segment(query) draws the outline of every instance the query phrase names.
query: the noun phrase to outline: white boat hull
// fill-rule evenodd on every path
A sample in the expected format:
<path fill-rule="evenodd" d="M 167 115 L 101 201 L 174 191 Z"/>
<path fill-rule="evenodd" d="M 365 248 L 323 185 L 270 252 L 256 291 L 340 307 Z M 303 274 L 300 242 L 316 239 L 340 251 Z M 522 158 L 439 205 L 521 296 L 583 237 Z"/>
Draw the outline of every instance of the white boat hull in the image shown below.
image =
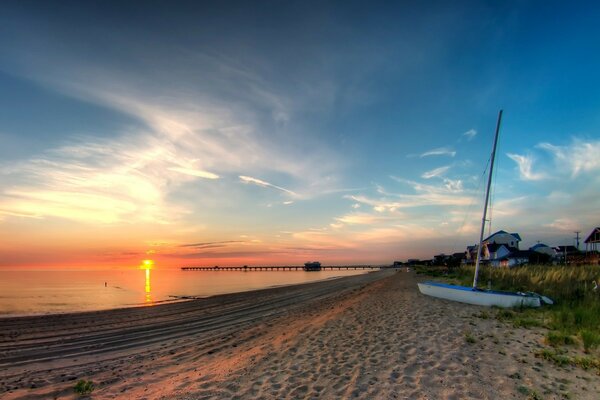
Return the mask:
<path fill-rule="evenodd" d="M 468 287 L 452 285 L 434 282 L 417 283 L 421 293 L 429 296 L 470 304 L 484 306 L 495 306 L 504 308 L 517 307 L 540 307 L 540 300 L 539 296 L 506 292 L 489 291 L 473 289 Z"/>

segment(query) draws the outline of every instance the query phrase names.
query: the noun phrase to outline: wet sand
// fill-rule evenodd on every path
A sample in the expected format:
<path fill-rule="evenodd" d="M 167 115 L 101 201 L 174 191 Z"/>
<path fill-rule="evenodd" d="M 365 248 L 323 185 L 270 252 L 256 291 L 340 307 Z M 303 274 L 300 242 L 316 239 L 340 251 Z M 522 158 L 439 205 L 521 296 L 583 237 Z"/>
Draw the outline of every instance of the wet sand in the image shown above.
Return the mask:
<path fill-rule="evenodd" d="M 303 285 L 236 294 L 151 307 L 75 314 L 5 319 L 0 320 L 0 399 L 38 399 L 77 398 L 72 388 L 79 379 L 91 379 L 96 386 L 91 398 L 174 399 L 296 399 L 311 398 L 334 399 L 527 399 L 526 390 L 534 390 L 545 399 L 563 399 L 567 392 L 573 399 L 596 399 L 600 388 L 600 378 L 592 372 L 572 367 L 559 368 L 535 357 L 533 352 L 543 346 L 543 330 L 516 329 L 492 319 L 476 318 L 482 308 L 425 297 L 418 293 L 415 274 L 406 272 L 383 271 L 374 273 Z M 474 344 L 465 340 L 466 334 L 474 338 Z"/>

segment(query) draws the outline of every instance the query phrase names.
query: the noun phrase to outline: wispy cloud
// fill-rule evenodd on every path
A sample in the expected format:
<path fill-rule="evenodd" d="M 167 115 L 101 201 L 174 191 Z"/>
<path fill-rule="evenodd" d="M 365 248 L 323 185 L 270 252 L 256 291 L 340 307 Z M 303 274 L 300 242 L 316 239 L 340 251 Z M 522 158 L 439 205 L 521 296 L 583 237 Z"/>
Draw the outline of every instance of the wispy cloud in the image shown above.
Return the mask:
<path fill-rule="evenodd" d="M 563 168 L 567 168 L 572 176 L 576 176 L 584 172 L 594 172 L 600 170 L 600 140 L 594 141 L 586 141 L 579 139 L 573 139 L 571 144 L 564 146 L 558 146 L 547 143 L 541 143 L 536 147 L 546 150 L 554 156 L 555 162 Z"/>
<path fill-rule="evenodd" d="M 363 213 L 353 213 L 340 217 L 336 218 L 337 221 L 345 224 L 354 225 L 356 224 L 361 225 L 369 225 L 381 220 L 381 217 L 369 214 Z"/>
<path fill-rule="evenodd" d="M 532 170 L 534 158 L 530 155 L 521 155 L 509 153 L 508 152 L 507 156 L 517 163 L 519 171 L 520 177 L 522 180 L 533 181 L 545 179 L 545 175 L 541 173 L 534 173 Z"/>
<path fill-rule="evenodd" d="M 179 247 L 186 247 L 195 248 L 197 249 L 204 248 L 223 247 L 227 245 L 234 244 L 244 243 L 244 241 L 217 241 L 215 242 L 203 242 L 179 245 Z"/>
<path fill-rule="evenodd" d="M 436 177 L 438 177 L 446 173 L 450 168 L 450 166 L 444 166 L 442 167 L 436 168 L 432 170 L 426 172 L 421 175 L 422 178 L 426 179 L 430 179 Z"/>
<path fill-rule="evenodd" d="M 456 155 L 456 151 L 452 150 L 448 148 L 443 147 L 441 148 L 436 148 L 425 152 L 420 155 L 421 159 L 422 158 L 430 156 L 448 156 L 453 157 Z"/>
<path fill-rule="evenodd" d="M 232 59 L 199 54 L 187 60 L 189 65 L 177 74 L 162 64 L 157 64 L 152 77 L 134 77 L 127 70 L 111 65 L 93 65 L 61 50 L 42 47 L 32 60 L 15 51 L 14 59 L 23 58 L 19 74 L 65 95 L 115 111 L 135 121 L 104 138 L 79 135 L 64 137 L 65 146 L 56 147 L 12 165 L 1 165 L 0 206 L 7 218 L 18 216 L 53 216 L 81 221 L 108 222 L 150 220 L 168 222 L 175 216 L 192 210 L 193 203 L 182 198 L 182 185 L 211 185 L 212 195 L 217 196 L 216 191 L 226 192 L 230 183 L 223 176 L 243 176 L 254 180 L 245 182 L 274 188 L 295 197 L 310 198 L 341 190 L 337 184 L 341 158 L 322 144 L 317 146 L 318 138 L 305 132 L 297 140 L 293 137 L 280 138 L 272 132 L 291 119 L 296 111 L 298 95 L 293 98 L 276 87 L 258 71 L 253 71 Z M 281 177 L 281 185 L 274 185 L 251 176 L 267 175 L 273 170 Z M 208 77 L 198 84 L 196 77 L 198 70 L 204 71 Z M 85 202 L 72 201 L 70 193 L 80 193 Z M 297 192 L 285 188 L 292 181 Z M 40 69 L 38 61 L 43 59 L 45 67 Z M 302 131 L 302 126 L 296 124 L 295 129 Z M 202 178 L 203 184 L 193 178 Z M 49 197 L 53 202 L 44 203 Z"/>
<path fill-rule="evenodd" d="M 22 161 L 12 165 L 0 166 L 0 172 L 3 177 L 3 186 L 0 192 L 0 208 L 13 213 L 43 217 L 56 217 L 86 222 L 101 223 L 134 222 L 141 221 L 167 223 L 183 213 L 183 209 L 176 205 L 164 206 L 169 186 L 181 182 L 181 173 L 166 172 L 173 159 L 172 148 L 151 143 L 133 148 L 124 143 L 97 140 L 55 149 L 47 152 L 38 158 Z"/>
<path fill-rule="evenodd" d="M 252 177 L 240 175 L 239 177 L 242 182 L 250 184 L 254 184 L 263 187 L 273 188 L 284 192 L 293 196 L 296 196 L 296 193 L 292 191 L 287 189 L 270 183 L 263 180 Z"/>
<path fill-rule="evenodd" d="M 469 141 L 471 140 L 477 135 L 477 131 L 474 129 L 469 129 L 469 130 L 463 133 L 462 136 L 463 137 L 464 137 Z"/>
<path fill-rule="evenodd" d="M 207 179 L 219 179 L 218 175 L 210 172 L 196 169 L 177 167 L 172 167 L 168 169 L 172 171 L 173 171 L 192 176 L 199 177 Z"/>

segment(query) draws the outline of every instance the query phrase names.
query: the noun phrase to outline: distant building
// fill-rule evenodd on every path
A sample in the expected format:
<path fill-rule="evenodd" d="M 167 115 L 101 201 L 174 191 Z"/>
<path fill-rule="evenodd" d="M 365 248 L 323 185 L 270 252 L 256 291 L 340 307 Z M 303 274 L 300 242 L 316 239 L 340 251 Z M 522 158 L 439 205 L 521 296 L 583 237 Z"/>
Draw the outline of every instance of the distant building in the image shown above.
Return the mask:
<path fill-rule="evenodd" d="M 573 256 L 578 255 L 582 252 L 576 247 L 572 245 L 560 245 L 562 246 L 558 246 L 554 247 L 554 248 L 559 256 Z"/>
<path fill-rule="evenodd" d="M 304 270 L 307 271 L 320 271 L 321 269 L 321 263 L 317 261 L 313 261 L 315 262 L 306 262 L 304 265 Z"/>
<path fill-rule="evenodd" d="M 529 250 L 535 252 L 548 255 L 548 256 L 552 257 L 556 257 L 557 253 L 556 249 L 542 243 L 538 243 L 530 248 Z"/>
<path fill-rule="evenodd" d="M 484 243 L 504 245 L 508 248 L 519 249 L 519 243 L 522 239 L 518 233 L 509 233 L 503 230 L 501 230 L 491 235 L 487 238 L 483 240 Z"/>
<path fill-rule="evenodd" d="M 499 230 L 482 241 L 481 263 L 497 267 L 511 267 L 528 263 L 529 261 L 529 251 L 523 251 L 519 250 L 519 243 L 522 239 L 518 233 L 509 233 L 503 230 Z M 478 249 L 478 245 L 468 246 L 465 253 L 464 264 L 472 264 L 476 262 Z"/>
<path fill-rule="evenodd" d="M 586 252 L 591 251 L 597 251 L 600 246 L 600 227 L 596 227 L 588 236 L 585 240 L 584 242 L 586 245 Z"/>
<path fill-rule="evenodd" d="M 557 251 L 553 248 L 542 243 L 538 243 L 530 248 L 530 263 L 535 264 L 543 264 L 556 263 L 557 259 Z"/>
<path fill-rule="evenodd" d="M 490 260 L 490 264 L 495 267 L 512 267 L 527 264 L 530 262 L 531 251 L 527 250 L 516 250 L 507 255 L 502 256 L 498 258 Z"/>

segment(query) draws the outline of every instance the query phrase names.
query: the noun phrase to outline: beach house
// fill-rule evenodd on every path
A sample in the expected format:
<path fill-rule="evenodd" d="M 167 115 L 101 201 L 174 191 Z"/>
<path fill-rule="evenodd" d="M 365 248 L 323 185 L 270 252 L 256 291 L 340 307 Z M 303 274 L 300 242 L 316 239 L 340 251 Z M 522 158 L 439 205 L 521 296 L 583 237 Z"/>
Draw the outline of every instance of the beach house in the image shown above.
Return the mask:
<path fill-rule="evenodd" d="M 600 227 L 596 227 L 588 236 L 585 240 L 584 242 L 586 245 L 586 252 L 588 252 L 593 251 L 593 252 L 597 251 L 600 246 Z"/>
<path fill-rule="evenodd" d="M 531 253 L 530 256 L 530 262 L 535 264 L 539 264 L 556 263 L 557 259 L 557 252 L 554 248 L 542 243 L 538 243 L 529 249 Z"/>
<path fill-rule="evenodd" d="M 529 260 L 530 251 L 523 251 L 519 249 L 519 243 L 522 239 L 518 233 L 509 233 L 503 230 L 499 230 L 482 241 L 482 248 L 481 259 L 483 263 L 496 267 L 511 267 L 527 263 Z M 475 262 L 477 255 L 478 245 L 468 246 L 465 255 L 464 264 L 471 264 Z"/>

